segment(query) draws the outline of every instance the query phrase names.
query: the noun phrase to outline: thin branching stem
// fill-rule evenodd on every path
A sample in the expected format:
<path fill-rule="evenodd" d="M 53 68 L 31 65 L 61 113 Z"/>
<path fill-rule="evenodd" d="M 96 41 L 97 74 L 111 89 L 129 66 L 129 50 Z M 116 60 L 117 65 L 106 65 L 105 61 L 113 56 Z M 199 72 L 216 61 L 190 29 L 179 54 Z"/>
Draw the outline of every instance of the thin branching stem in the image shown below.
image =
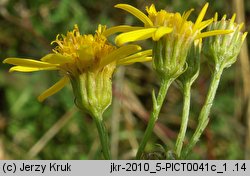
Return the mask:
<path fill-rule="evenodd" d="M 198 125 L 187 147 L 183 152 L 182 156 L 180 156 L 184 159 L 186 158 L 195 145 L 199 140 L 201 135 L 205 129 L 209 121 L 209 117 L 210 110 L 212 106 L 215 96 L 217 90 L 221 77 L 224 68 L 223 66 L 219 66 L 215 68 L 217 68 L 212 75 L 212 79 L 210 85 L 206 98 L 205 102 L 200 112 L 198 120 Z"/>
<path fill-rule="evenodd" d="M 163 103 L 165 99 L 166 95 L 167 92 L 169 87 L 173 80 L 171 79 L 163 79 L 161 83 L 160 89 L 156 100 L 155 96 L 154 91 L 152 96 L 153 98 L 153 109 L 151 114 L 149 120 L 147 127 L 141 142 L 139 146 L 139 148 L 137 152 L 136 159 L 140 159 L 144 151 L 146 145 L 151 135 L 154 128 L 156 122 L 158 118 L 159 114 L 160 111 Z"/>
<path fill-rule="evenodd" d="M 176 154 L 179 159 L 180 157 L 182 148 L 184 141 L 185 136 L 188 123 L 190 107 L 190 103 L 191 89 L 191 85 L 192 85 L 191 81 L 185 81 L 187 82 L 183 83 L 183 108 L 182 112 L 181 125 L 180 129 L 175 146 L 175 154 Z"/>

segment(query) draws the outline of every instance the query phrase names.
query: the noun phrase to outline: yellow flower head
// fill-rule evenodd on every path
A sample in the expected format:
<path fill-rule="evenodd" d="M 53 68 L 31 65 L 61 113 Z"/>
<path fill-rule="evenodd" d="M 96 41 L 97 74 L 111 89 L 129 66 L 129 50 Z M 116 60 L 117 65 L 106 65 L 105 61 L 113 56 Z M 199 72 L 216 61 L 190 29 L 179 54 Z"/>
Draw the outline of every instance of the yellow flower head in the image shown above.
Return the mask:
<path fill-rule="evenodd" d="M 58 44 L 53 51 L 56 55 L 64 57 L 66 62 L 64 63 L 56 63 L 60 64 L 60 68 L 66 72 L 71 74 L 76 75 L 85 72 L 89 70 L 93 71 L 97 71 L 103 69 L 104 65 L 110 67 L 114 67 L 115 64 L 103 63 L 106 59 L 105 57 L 110 53 L 117 49 L 116 47 L 108 43 L 106 37 L 102 35 L 103 31 L 105 30 L 105 26 L 99 26 L 97 31 L 95 35 L 81 35 L 77 26 L 75 26 L 72 32 L 68 32 L 66 36 L 62 35 L 58 35 L 55 41 L 51 42 Z M 47 62 L 56 62 L 54 57 L 46 57 L 40 60 Z M 133 46 L 133 51 L 140 49 L 136 46 Z M 60 58 L 59 60 L 61 61 L 64 59 Z"/>
<path fill-rule="evenodd" d="M 122 26 L 117 26 L 109 29 L 106 33 L 111 34 L 117 32 L 125 32 L 116 37 L 116 44 L 121 45 L 125 43 L 134 41 L 143 40 L 151 37 L 155 41 L 157 41 L 165 35 L 173 32 L 175 36 L 178 35 L 189 40 L 193 41 L 193 40 L 213 35 L 230 33 L 231 31 L 224 30 L 220 30 L 212 31 L 201 33 L 201 31 L 209 25 L 213 20 L 211 19 L 203 21 L 206 12 L 208 7 L 208 2 L 202 9 L 197 19 L 194 24 L 192 21 L 188 21 L 188 18 L 193 10 L 193 9 L 186 12 L 182 15 L 179 13 L 171 13 L 164 10 L 157 11 L 152 3 L 151 7 L 146 7 L 147 15 L 142 12 L 136 8 L 130 5 L 126 4 L 117 4 L 115 7 L 122 9 L 130 13 L 136 17 L 144 23 L 144 27 L 133 27 L 124 25 Z"/>
<path fill-rule="evenodd" d="M 136 17 L 144 23 L 144 27 L 121 26 L 117 26 L 109 29 L 105 32 L 109 35 L 118 32 L 124 32 L 117 36 L 115 40 L 117 45 L 121 45 L 125 43 L 137 41 L 152 38 L 154 42 L 153 43 L 153 66 L 156 71 L 160 76 L 161 78 L 165 77 L 170 78 L 176 78 L 180 75 L 186 70 L 187 66 L 186 61 L 186 57 L 191 46 L 194 41 L 202 38 L 214 35 L 222 34 L 226 34 L 232 32 L 232 30 L 215 30 L 201 33 L 201 31 L 205 28 L 211 23 L 212 23 L 213 19 L 203 21 L 206 12 L 208 7 L 208 3 L 206 3 L 199 14 L 195 22 L 189 21 L 188 18 L 193 10 L 192 9 L 182 14 L 178 13 L 171 13 L 164 10 L 157 11 L 153 3 L 150 7 L 146 7 L 147 15 L 142 12 L 136 8 L 130 5 L 126 4 L 117 4 L 115 7 L 122 9 L 130 13 Z"/>
<path fill-rule="evenodd" d="M 135 62 L 143 62 L 151 60 L 152 50 L 148 50 L 140 52 L 141 47 L 137 45 L 128 45 L 117 48 L 108 42 L 107 38 L 104 34 L 106 27 L 99 25 L 95 35 L 81 35 L 76 24 L 74 29 L 65 35 L 58 35 L 53 43 L 57 44 L 52 53 L 49 54 L 40 59 L 40 61 L 36 60 L 21 58 L 7 58 L 2 62 L 14 65 L 9 71 L 30 72 L 44 70 L 59 70 L 63 77 L 58 82 L 43 93 L 38 97 L 38 101 L 42 101 L 60 90 L 70 81 L 72 84 L 76 98 L 80 96 L 85 97 L 86 102 L 77 101 L 78 105 L 85 103 L 85 107 L 88 111 L 96 103 L 101 102 L 101 104 L 97 105 L 102 111 L 110 104 L 111 98 L 111 77 L 117 65 L 124 65 L 131 64 Z M 103 95 L 107 89 L 108 93 L 103 98 Z"/>

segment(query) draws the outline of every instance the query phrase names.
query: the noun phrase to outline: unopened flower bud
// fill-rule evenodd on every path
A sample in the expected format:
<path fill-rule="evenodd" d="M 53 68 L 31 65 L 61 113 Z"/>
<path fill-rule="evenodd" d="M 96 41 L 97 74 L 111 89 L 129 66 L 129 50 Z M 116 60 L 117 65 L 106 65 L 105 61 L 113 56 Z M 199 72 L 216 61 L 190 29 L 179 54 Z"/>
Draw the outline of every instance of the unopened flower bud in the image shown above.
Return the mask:
<path fill-rule="evenodd" d="M 213 23 L 209 25 L 208 30 L 232 30 L 232 33 L 224 35 L 218 35 L 209 37 L 205 39 L 203 51 L 205 55 L 209 58 L 209 62 L 211 62 L 217 66 L 223 66 L 223 68 L 229 67 L 235 62 L 240 51 L 247 34 L 245 31 L 245 33 L 241 32 L 242 26 L 243 28 L 243 23 L 239 24 L 238 24 L 234 22 L 235 18 L 235 13 L 233 16 L 230 20 L 226 20 L 226 16 L 222 16 L 224 17 L 219 21 L 217 21 L 217 15 L 216 13 Z"/>

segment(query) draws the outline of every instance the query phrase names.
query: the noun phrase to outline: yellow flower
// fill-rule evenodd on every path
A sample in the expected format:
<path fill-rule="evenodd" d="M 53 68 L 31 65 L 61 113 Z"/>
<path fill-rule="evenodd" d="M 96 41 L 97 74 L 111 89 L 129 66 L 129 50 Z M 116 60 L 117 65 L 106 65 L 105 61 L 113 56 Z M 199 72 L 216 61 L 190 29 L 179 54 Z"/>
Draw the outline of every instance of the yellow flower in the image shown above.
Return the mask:
<path fill-rule="evenodd" d="M 157 11 L 152 3 L 151 7 L 146 7 L 146 9 L 148 16 L 136 8 L 130 5 L 126 4 L 117 4 L 115 7 L 122 9 L 130 13 L 136 17 L 144 23 L 144 27 L 134 27 L 125 25 L 113 27 L 105 32 L 109 35 L 118 32 L 125 32 L 116 37 L 116 44 L 121 45 L 125 43 L 134 41 L 143 40 L 151 37 L 155 41 L 157 41 L 165 35 L 170 33 L 174 33 L 174 35 L 179 35 L 179 36 L 188 40 L 193 40 L 213 35 L 224 34 L 230 33 L 232 31 L 224 30 L 218 30 L 201 33 L 201 31 L 209 25 L 213 20 L 211 19 L 204 21 L 203 20 L 208 7 L 208 2 L 202 9 L 195 23 L 187 20 L 191 13 L 194 9 L 189 10 L 182 15 L 179 13 L 170 13 L 164 10 Z"/>
<path fill-rule="evenodd" d="M 68 82 L 72 83 L 73 90 L 77 100 L 80 95 L 79 102 L 76 102 L 78 106 L 83 106 L 80 104 L 85 104 L 85 109 L 89 110 L 96 103 L 102 103 L 98 105 L 102 112 L 110 103 L 112 98 L 111 79 L 113 73 L 117 65 L 124 65 L 131 64 L 135 62 L 141 62 L 150 61 L 151 57 L 152 51 L 148 50 L 140 52 L 141 47 L 137 45 L 128 45 L 117 48 L 108 42 L 104 33 L 107 27 L 99 25 L 95 35 L 81 35 L 76 24 L 72 32 L 68 32 L 66 36 L 62 35 L 58 35 L 52 43 L 56 43 L 57 45 L 53 50 L 53 52 L 40 59 L 40 61 L 30 59 L 14 58 L 7 58 L 2 62 L 15 65 L 9 71 L 29 72 L 45 70 L 59 70 L 63 77 L 51 87 L 41 94 L 38 98 L 40 102 L 62 89 Z M 81 98 L 85 100 L 87 102 L 82 102 Z"/>
<path fill-rule="evenodd" d="M 212 23 L 213 19 L 203 21 L 206 12 L 208 7 L 208 3 L 206 3 L 199 14 L 195 22 L 189 21 L 188 18 L 193 10 L 192 9 L 182 14 L 178 13 L 171 13 L 164 10 L 157 11 L 152 3 L 151 7 L 146 7 L 147 15 L 144 14 L 144 13 L 132 6 L 127 4 L 119 4 L 114 7 L 116 7 L 124 10 L 130 13 L 136 17 L 144 23 L 144 27 L 120 26 L 113 27 L 106 31 L 107 34 L 110 35 L 117 32 L 124 32 L 117 36 L 115 40 L 117 45 L 121 45 L 125 43 L 142 40 L 150 38 L 154 39 L 153 40 L 153 66 L 156 71 L 160 76 L 162 78 L 166 79 L 176 78 L 184 72 L 187 67 L 186 62 L 186 57 L 189 50 L 195 40 L 201 39 L 205 37 L 222 34 L 227 34 L 233 31 L 231 30 L 216 30 L 205 32 L 200 32 L 205 28 L 211 23 Z"/>

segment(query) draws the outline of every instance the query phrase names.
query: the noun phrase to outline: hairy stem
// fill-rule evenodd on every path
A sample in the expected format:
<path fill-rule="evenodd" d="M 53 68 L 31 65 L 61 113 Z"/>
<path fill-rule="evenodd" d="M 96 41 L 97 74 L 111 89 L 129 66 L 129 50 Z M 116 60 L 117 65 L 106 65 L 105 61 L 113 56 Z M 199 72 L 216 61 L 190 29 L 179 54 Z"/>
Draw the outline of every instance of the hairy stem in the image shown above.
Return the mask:
<path fill-rule="evenodd" d="M 108 135 L 106 130 L 105 125 L 102 119 L 102 115 L 98 115 L 100 116 L 96 116 L 93 118 L 95 122 L 96 126 L 97 127 L 100 140 L 102 148 L 103 155 L 106 160 L 110 160 L 111 158 L 109 146 L 109 140 Z"/>
<path fill-rule="evenodd" d="M 198 125 L 189 143 L 182 156 L 182 158 L 186 158 L 190 152 L 193 148 L 200 138 L 201 135 L 205 129 L 209 121 L 209 117 L 210 110 L 212 106 L 216 92 L 218 87 L 223 70 L 223 66 L 219 66 L 221 67 L 215 67 L 220 69 L 215 69 L 214 74 L 213 72 L 212 79 L 210 85 L 205 102 L 200 112 L 198 120 Z"/>
<path fill-rule="evenodd" d="M 167 91 L 169 87 L 173 80 L 171 79 L 163 79 L 161 83 L 160 89 L 156 100 L 155 98 L 154 91 L 153 94 L 153 109 L 150 115 L 149 121 L 145 132 L 141 142 L 138 149 L 136 157 L 136 159 L 140 159 L 142 155 L 146 145 L 151 135 L 154 128 L 156 122 L 158 118 L 159 114 L 160 111 L 163 103 L 165 99 Z"/>
<path fill-rule="evenodd" d="M 182 112 L 181 125 L 180 129 L 175 146 L 175 154 L 176 154 L 179 159 L 180 157 L 182 148 L 184 141 L 185 136 L 188 123 L 189 114 L 190 108 L 190 103 L 191 89 L 191 85 L 192 85 L 190 81 L 186 81 L 188 82 L 183 83 L 183 108 Z"/>

